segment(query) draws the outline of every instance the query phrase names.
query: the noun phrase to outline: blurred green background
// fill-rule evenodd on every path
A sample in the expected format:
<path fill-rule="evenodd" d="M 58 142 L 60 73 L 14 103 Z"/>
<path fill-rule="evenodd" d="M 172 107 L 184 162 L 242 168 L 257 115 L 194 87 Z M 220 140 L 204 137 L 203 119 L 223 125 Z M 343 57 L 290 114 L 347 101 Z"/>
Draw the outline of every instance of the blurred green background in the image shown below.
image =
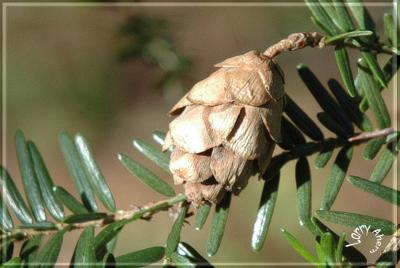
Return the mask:
<path fill-rule="evenodd" d="M 62 131 L 79 132 L 87 137 L 114 193 L 118 208 L 129 209 L 131 205 L 139 205 L 164 198 L 151 191 L 128 173 L 117 160 L 117 152 L 132 156 L 172 184 L 172 179 L 135 151 L 131 144 L 132 138 L 141 138 L 151 142 L 151 133 L 155 130 L 166 130 L 170 119 L 166 113 L 183 93 L 180 87 L 186 90 L 215 70 L 212 65 L 228 57 L 255 49 L 262 50 L 293 32 L 316 31 L 315 26 L 311 24 L 307 8 L 298 6 L 216 7 L 205 6 L 187 7 L 73 7 L 7 7 L 7 65 L 6 88 L 7 122 L 5 131 L 6 157 L 3 161 L 20 185 L 14 146 L 14 134 L 17 129 L 23 129 L 27 137 L 36 142 L 56 183 L 74 191 L 57 142 L 57 135 Z M 277 204 L 264 249 L 258 253 L 251 252 L 250 243 L 251 234 L 263 183 L 253 179 L 241 196 L 234 198 L 224 239 L 218 254 L 210 259 L 212 263 L 240 263 L 241 268 L 254 263 L 286 263 L 303 261 L 283 239 L 279 228 L 286 228 L 308 246 L 312 246 L 312 237 L 298 225 L 296 213 L 294 163 L 290 163 L 283 170 Z M 163 35 L 168 37 L 178 52 L 192 61 L 191 71 L 182 70 L 183 76 L 178 76 L 178 82 L 163 90 L 158 88 L 160 81 L 165 78 L 165 69 L 140 58 L 122 61 L 118 60 L 122 49 L 134 44 L 135 39 L 120 36 L 121 27 L 132 17 L 143 16 L 148 18 L 165 20 L 166 28 Z M 278 60 L 286 75 L 286 90 L 313 119 L 320 108 L 304 86 L 296 73 L 296 64 L 306 63 L 324 83 L 331 77 L 339 78 L 332 47 L 324 49 L 309 49 L 280 56 Z M 150 246 L 164 244 L 173 220 L 165 213 L 160 213 L 150 222 L 138 222 L 128 225 L 121 234 L 116 249 L 116 255 Z M 395 215 L 391 206 L 358 190 L 345 182 L 333 209 L 368 214 L 392 220 Z M 193 226 L 184 227 L 182 239 L 191 244 L 204 255 L 208 232 L 208 224 L 203 231 L 195 231 Z M 361 156 L 362 147 L 354 151 L 354 160 L 349 171 L 353 175 L 368 177 L 375 162 L 363 160 Z M 322 191 L 327 178 L 329 167 L 322 170 L 313 170 L 313 208 L 318 208 Z M 79 233 L 75 231 L 66 237 L 59 261 L 68 262 Z M 369 7 L 379 29 L 382 29 L 382 14 L 390 7 Z M 337 233 L 345 231 L 350 236 L 351 229 L 331 225 Z M 388 103 L 392 103 L 393 95 L 390 89 L 383 92 Z M 377 255 L 368 255 L 365 244 L 359 247 L 372 261 Z M 398 112 L 394 105 L 390 105 L 392 114 Z M 394 181 L 389 177 L 384 184 L 391 185 Z"/>

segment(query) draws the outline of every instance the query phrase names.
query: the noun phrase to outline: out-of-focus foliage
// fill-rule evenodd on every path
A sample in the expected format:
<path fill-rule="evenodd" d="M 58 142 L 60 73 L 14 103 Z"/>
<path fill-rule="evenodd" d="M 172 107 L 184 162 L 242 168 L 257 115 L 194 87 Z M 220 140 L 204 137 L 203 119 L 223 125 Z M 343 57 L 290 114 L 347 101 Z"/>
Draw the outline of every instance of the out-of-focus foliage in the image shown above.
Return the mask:
<path fill-rule="evenodd" d="M 163 71 L 163 75 L 158 84 L 158 88 L 164 91 L 170 91 L 172 90 L 181 94 L 184 92 L 183 81 L 187 76 L 192 62 L 178 50 L 174 45 L 168 33 L 169 27 L 166 21 L 161 19 L 138 15 L 134 15 L 129 17 L 125 24 L 121 27 L 120 34 L 126 43 L 119 53 L 119 57 L 121 61 L 127 61 L 135 59 L 143 60 L 148 63 L 158 66 Z"/>

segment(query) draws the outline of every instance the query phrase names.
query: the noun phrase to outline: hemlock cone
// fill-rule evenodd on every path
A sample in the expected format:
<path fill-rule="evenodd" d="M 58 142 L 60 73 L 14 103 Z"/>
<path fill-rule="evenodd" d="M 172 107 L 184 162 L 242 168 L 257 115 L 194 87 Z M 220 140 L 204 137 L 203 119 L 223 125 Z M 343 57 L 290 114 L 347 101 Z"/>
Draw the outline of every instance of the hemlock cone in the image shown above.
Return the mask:
<path fill-rule="evenodd" d="M 172 149 L 170 169 L 173 174 L 174 184 L 183 184 L 187 196 L 194 206 L 198 206 L 205 201 L 219 203 L 227 190 L 237 194 L 247 185 L 249 177 L 257 174 L 261 175 L 267 167 L 271 159 L 275 144 L 281 140 L 281 119 L 284 106 L 284 78 L 281 69 L 274 60 L 256 51 L 251 51 L 244 54 L 230 58 L 216 65 L 219 69 L 203 80 L 194 85 L 192 89 L 171 109 L 170 114 L 179 116 L 170 123 L 163 150 Z"/>

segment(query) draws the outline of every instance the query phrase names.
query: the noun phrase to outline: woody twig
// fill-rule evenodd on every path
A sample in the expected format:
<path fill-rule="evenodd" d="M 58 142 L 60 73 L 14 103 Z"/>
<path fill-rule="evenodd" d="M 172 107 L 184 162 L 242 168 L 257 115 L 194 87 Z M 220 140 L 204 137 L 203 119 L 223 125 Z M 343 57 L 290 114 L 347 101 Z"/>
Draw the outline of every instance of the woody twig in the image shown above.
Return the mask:
<path fill-rule="evenodd" d="M 293 51 L 301 49 L 307 47 L 315 47 L 317 46 L 321 48 L 325 46 L 325 37 L 316 32 L 307 33 L 306 31 L 301 33 L 294 33 L 290 35 L 286 38 L 271 46 L 266 50 L 262 53 L 269 58 L 274 58 L 283 52 L 289 51 Z"/>

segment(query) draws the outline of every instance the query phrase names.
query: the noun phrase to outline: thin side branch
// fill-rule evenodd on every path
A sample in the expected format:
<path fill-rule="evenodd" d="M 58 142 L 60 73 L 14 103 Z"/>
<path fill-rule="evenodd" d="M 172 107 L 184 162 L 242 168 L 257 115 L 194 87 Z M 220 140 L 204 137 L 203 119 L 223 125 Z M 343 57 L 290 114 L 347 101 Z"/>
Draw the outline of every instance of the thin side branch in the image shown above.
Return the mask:
<path fill-rule="evenodd" d="M 350 138 L 348 140 L 350 143 L 360 141 L 368 140 L 379 137 L 384 136 L 386 136 L 394 132 L 394 129 L 392 128 L 384 128 L 386 129 L 381 129 L 369 132 L 364 132 Z"/>
<path fill-rule="evenodd" d="M 276 157 L 286 157 L 290 160 L 305 156 L 309 156 L 315 153 L 319 152 L 328 145 L 332 145 L 336 148 L 341 147 L 347 144 L 353 144 L 355 145 L 365 143 L 372 139 L 387 136 L 395 132 L 393 128 L 384 128 L 386 129 L 381 129 L 369 132 L 363 132 L 356 135 L 347 139 L 339 137 L 337 138 L 328 138 L 324 140 L 317 142 L 309 142 L 301 144 L 294 148 L 283 152 Z"/>
<path fill-rule="evenodd" d="M 386 44 L 382 44 L 374 46 L 373 46 L 366 44 L 361 44 L 349 41 L 344 41 L 343 44 L 348 48 L 359 50 L 365 49 L 370 50 L 377 53 L 381 53 L 389 55 L 393 55 L 394 54 L 399 55 L 399 52 L 397 48 L 391 46 Z"/>
<path fill-rule="evenodd" d="M 325 46 L 324 39 L 325 41 L 325 37 L 316 32 L 307 33 L 306 31 L 301 33 L 294 33 L 290 35 L 286 38 L 271 46 L 265 50 L 263 54 L 268 57 L 272 59 L 279 55 L 280 53 L 288 51 L 293 51 L 307 47 L 313 47 L 317 46 L 321 48 Z"/>
<path fill-rule="evenodd" d="M 40 234 L 48 235 L 56 232 L 64 230 L 69 231 L 77 229 L 82 229 L 90 226 L 99 227 L 103 227 L 112 223 L 122 221 L 127 221 L 127 223 L 135 220 L 142 219 L 147 220 L 154 214 L 161 211 L 166 210 L 172 207 L 176 204 L 186 201 L 186 196 L 183 194 L 178 194 L 172 198 L 152 203 L 130 210 L 120 210 L 113 214 L 109 214 L 104 218 L 99 220 L 95 220 L 77 223 L 73 223 L 69 224 L 65 223 L 57 223 L 53 229 L 47 230 L 40 230 L 32 228 L 17 228 L 10 232 L 4 233 L 0 236 L 0 241 L 9 240 L 24 240 Z"/>
<path fill-rule="evenodd" d="M 322 48 L 328 45 L 335 45 L 335 43 L 326 43 L 333 40 L 331 36 L 330 40 L 316 32 L 303 32 L 301 33 L 294 33 L 290 35 L 285 39 L 282 40 L 266 49 L 263 54 L 271 59 L 276 57 L 283 52 L 289 51 L 293 51 L 301 49 L 308 47 L 317 47 Z M 386 44 L 381 44 L 372 46 L 369 44 L 361 44 L 358 42 L 354 42 L 354 40 L 345 40 L 341 43 L 350 48 L 354 48 L 358 50 L 362 49 L 366 49 L 376 51 L 376 52 L 391 55 L 395 54 L 398 55 L 399 53 L 398 49 Z"/>

